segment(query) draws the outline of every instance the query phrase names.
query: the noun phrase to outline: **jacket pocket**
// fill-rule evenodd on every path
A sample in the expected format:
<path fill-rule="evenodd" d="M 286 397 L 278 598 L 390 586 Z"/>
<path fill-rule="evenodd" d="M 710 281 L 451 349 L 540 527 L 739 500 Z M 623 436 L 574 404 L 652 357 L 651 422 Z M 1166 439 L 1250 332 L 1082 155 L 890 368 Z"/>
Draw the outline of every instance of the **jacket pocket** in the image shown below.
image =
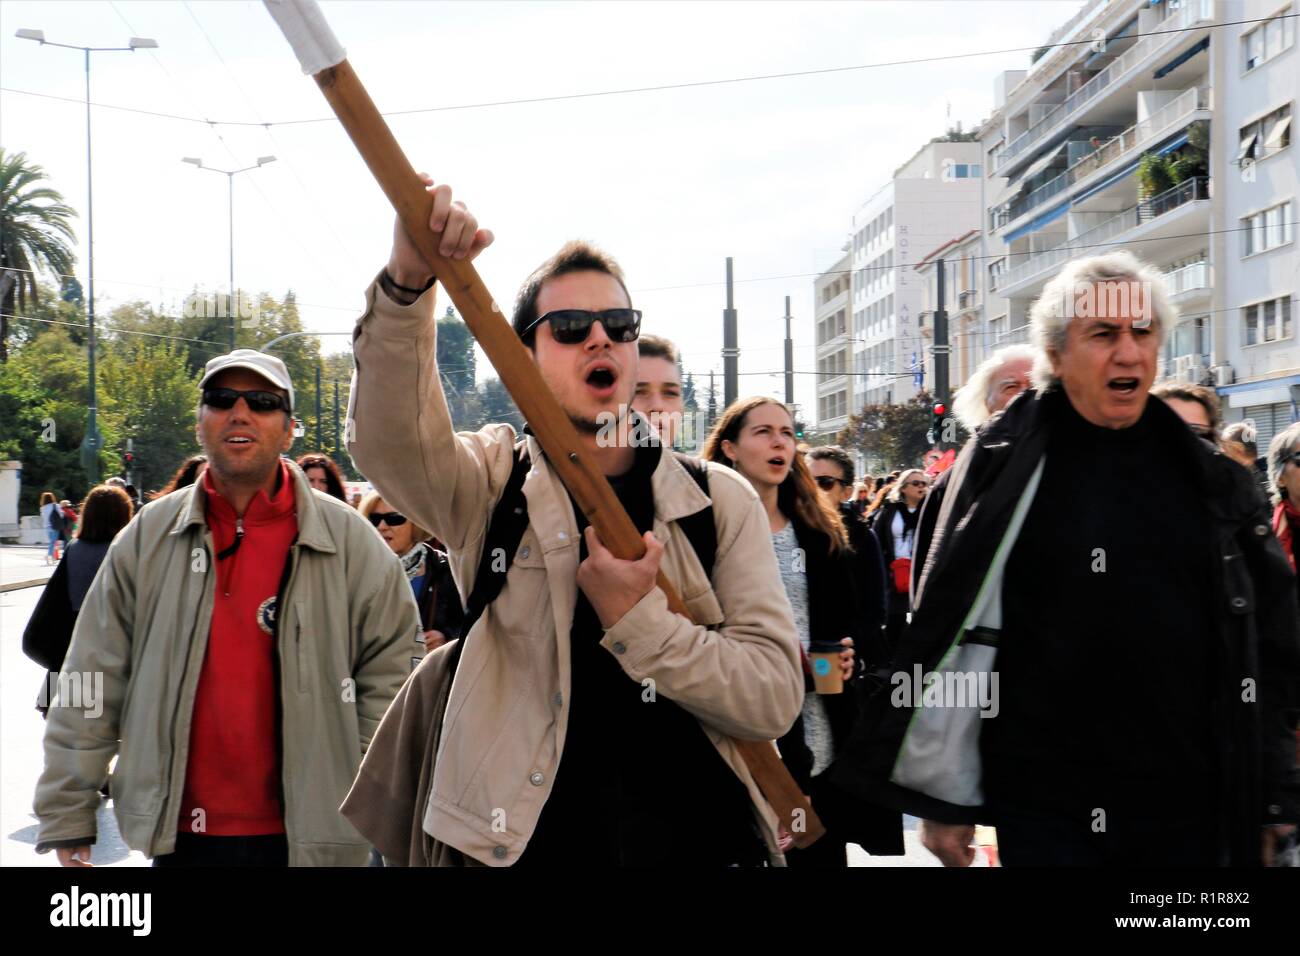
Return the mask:
<path fill-rule="evenodd" d="M 300 603 L 295 603 L 293 607 L 294 613 L 291 621 L 284 622 L 292 626 L 294 636 L 295 662 L 297 674 L 297 691 L 302 694 L 308 693 L 310 689 L 310 680 L 309 671 L 311 664 L 311 652 L 303 635 L 302 622 L 302 608 Z"/>

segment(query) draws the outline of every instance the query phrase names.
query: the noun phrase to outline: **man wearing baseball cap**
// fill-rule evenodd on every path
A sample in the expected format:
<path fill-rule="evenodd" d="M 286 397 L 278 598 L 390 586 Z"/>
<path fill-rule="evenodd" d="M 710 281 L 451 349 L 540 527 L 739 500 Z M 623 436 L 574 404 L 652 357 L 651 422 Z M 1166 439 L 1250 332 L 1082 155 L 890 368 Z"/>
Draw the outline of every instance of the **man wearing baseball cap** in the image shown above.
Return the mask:
<path fill-rule="evenodd" d="M 208 460 L 196 483 L 155 501 L 117 537 L 83 605 L 45 729 L 45 765 L 34 800 L 40 823 L 37 853 L 55 849 L 66 866 L 88 865 L 96 833 L 96 810 L 112 757 L 119 758 L 109 786 L 120 831 L 128 846 L 154 859 L 154 865 L 365 865 L 369 847 L 338 811 L 377 724 L 409 671 L 420 629 L 417 609 L 403 568 L 365 519 L 345 504 L 312 489 L 299 468 L 282 456 L 293 443 L 293 385 L 284 363 L 272 354 L 242 348 L 208 361 L 201 383 L 195 435 Z"/>

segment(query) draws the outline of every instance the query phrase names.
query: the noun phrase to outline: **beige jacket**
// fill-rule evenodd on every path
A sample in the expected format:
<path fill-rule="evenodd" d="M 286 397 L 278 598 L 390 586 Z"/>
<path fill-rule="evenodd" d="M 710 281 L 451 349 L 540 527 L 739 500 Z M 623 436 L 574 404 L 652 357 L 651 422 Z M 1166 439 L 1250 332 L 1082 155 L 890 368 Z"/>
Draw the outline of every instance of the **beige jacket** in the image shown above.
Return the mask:
<path fill-rule="evenodd" d="M 102 674 L 102 712 L 56 703 L 49 711 L 44 740 L 45 766 L 37 787 L 34 808 L 40 820 L 38 851 L 96 834 L 96 812 L 112 756 L 119 758 L 110 784 L 118 826 L 127 846 L 150 857 L 173 852 L 184 786 L 193 706 L 208 640 L 216 576 L 212 536 L 206 522 L 201 480 L 150 504 L 115 539 L 81 609 L 64 666 L 65 674 Z M 298 528 L 277 616 L 282 746 L 282 780 L 290 865 L 366 865 L 369 846 L 338 811 L 382 716 L 411 670 L 412 658 L 423 656 L 417 607 L 400 562 L 370 525 L 346 504 L 310 488 L 300 469 L 291 464 Z"/>
<path fill-rule="evenodd" d="M 523 485 L 530 521 L 499 596 L 471 630 L 451 690 L 423 825 L 427 834 L 486 864 L 511 865 L 525 849 L 551 788 L 565 740 L 570 684 L 569 630 L 576 604 L 579 543 L 573 506 L 534 438 L 528 437 L 532 468 Z M 634 682 L 652 678 L 658 691 L 695 715 L 725 759 L 747 787 L 774 855 L 776 819 L 728 738 L 775 739 L 790 729 L 802 706 L 803 682 L 793 616 L 779 574 L 765 512 L 749 483 L 728 469 L 710 465 L 709 477 L 718 546 L 712 586 L 685 536 L 672 522 L 708 507 L 710 500 L 672 455 L 664 454 L 651 478 L 655 505 L 654 534 L 666 548 L 662 566 L 700 625 L 669 611 L 662 591 L 655 589 L 603 635 L 602 643 Z M 445 541 L 462 599 L 471 591 L 488 519 L 511 472 L 516 434 L 508 425 L 490 425 L 475 433 L 454 433 L 436 369 L 436 325 L 432 293 L 403 308 L 372 285 L 353 341 L 356 367 L 349 412 L 350 450 L 357 464 L 388 502 Z"/>

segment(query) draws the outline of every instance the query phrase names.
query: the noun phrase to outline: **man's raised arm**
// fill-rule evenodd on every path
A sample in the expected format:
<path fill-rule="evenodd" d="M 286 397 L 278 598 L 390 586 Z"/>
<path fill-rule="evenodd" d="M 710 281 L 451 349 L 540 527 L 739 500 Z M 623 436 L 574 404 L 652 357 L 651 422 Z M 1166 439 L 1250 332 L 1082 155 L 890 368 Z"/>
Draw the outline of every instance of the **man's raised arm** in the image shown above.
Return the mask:
<path fill-rule="evenodd" d="M 355 371 L 349 404 L 347 446 L 358 467 L 390 503 L 453 548 L 462 548 L 483 530 L 483 517 L 510 473 L 513 435 L 508 425 L 490 425 L 475 433 L 455 434 L 436 366 L 436 328 L 432 274 L 398 222 L 395 226 L 393 247 L 388 265 L 366 292 L 366 307 L 354 334 Z M 442 255 L 472 259 L 494 239 L 490 231 L 482 230 L 463 204 L 452 202 L 450 188 L 422 177 L 435 198 L 429 228 L 440 235 Z"/>

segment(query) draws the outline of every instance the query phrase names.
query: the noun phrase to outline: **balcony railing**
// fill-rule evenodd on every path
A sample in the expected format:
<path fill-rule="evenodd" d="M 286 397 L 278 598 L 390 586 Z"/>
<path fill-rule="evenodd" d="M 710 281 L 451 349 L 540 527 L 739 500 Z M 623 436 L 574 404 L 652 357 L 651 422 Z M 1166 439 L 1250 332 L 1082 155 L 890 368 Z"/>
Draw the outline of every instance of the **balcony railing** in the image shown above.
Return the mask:
<path fill-rule="evenodd" d="M 1209 288 L 1209 265 L 1207 260 L 1201 260 L 1163 274 L 1170 295 L 1177 295 L 1194 290 Z"/>
<path fill-rule="evenodd" d="M 1194 88 L 1186 91 L 1151 115 L 1147 120 L 1136 124 L 1087 153 L 1059 175 L 1026 195 L 1009 203 L 1004 217 L 1001 210 L 995 211 L 996 220 L 1005 225 L 1096 172 L 1123 158 L 1133 155 L 1141 145 L 1149 142 L 1168 130 L 1176 127 L 1197 111 L 1210 108 L 1210 91 L 1206 88 Z"/>
<path fill-rule="evenodd" d="M 1213 0 L 1183 0 L 1184 4 L 1178 12 L 1168 17 L 1159 25 L 1161 32 L 1146 36 L 1118 57 L 1062 102 L 1008 144 L 993 153 L 992 162 L 994 176 L 1002 176 L 1004 166 L 1059 129 L 1066 118 L 1120 78 L 1170 38 L 1170 32 L 1182 29 L 1195 22 L 1212 17 Z"/>
<path fill-rule="evenodd" d="M 1021 263 L 1005 271 L 998 279 L 998 287 L 1004 289 L 1018 284 L 1047 269 L 1070 260 L 1082 249 L 1104 245 L 1127 231 L 1167 213 L 1189 202 L 1209 198 L 1208 177 L 1194 177 L 1168 190 L 1118 213 L 1072 239 L 1051 249 L 1030 255 Z"/>

